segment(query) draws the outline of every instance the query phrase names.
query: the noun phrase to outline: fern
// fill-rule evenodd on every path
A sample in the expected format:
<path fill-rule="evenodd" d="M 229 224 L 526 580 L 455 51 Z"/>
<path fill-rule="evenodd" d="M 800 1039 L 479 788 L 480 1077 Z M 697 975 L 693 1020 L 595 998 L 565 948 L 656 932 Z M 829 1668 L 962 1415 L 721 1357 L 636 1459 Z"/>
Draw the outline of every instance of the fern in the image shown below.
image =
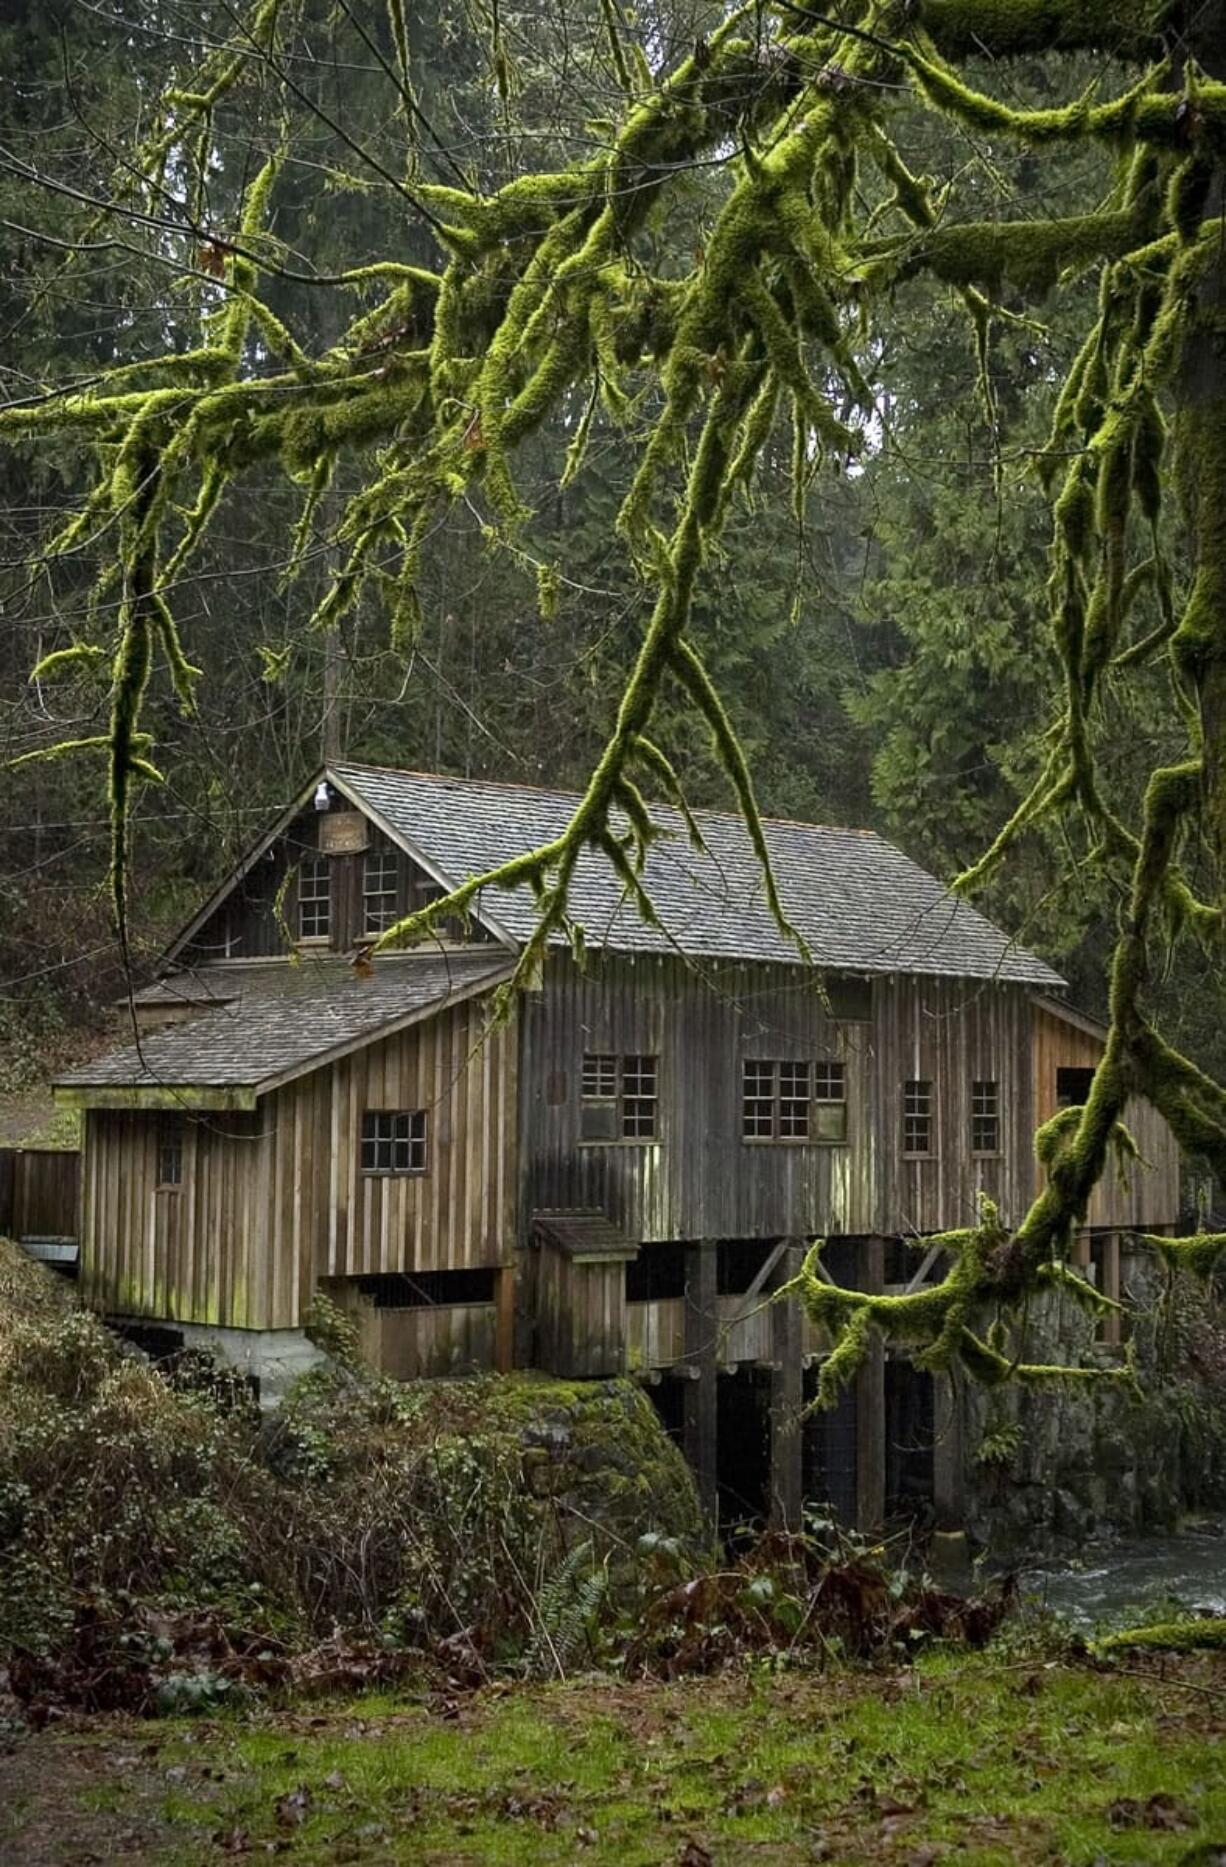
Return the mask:
<path fill-rule="evenodd" d="M 577 1655 L 590 1643 L 591 1631 L 608 1592 L 608 1568 L 595 1562 L 591 1539 L 575 1545 L 542 1583 L 534 1608 L 536 1626 L 523 1663 L 526 1676 L 538 1678 L 554 1675 L 563 1679 Z"/>

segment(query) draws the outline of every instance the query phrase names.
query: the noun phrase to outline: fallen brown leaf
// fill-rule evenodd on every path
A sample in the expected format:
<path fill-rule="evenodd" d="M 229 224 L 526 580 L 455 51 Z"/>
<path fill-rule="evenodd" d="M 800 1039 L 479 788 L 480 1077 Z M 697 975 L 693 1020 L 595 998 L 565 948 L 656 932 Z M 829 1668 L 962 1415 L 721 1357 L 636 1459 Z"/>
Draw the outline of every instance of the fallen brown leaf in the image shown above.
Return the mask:
<path fill-rule="evenodd" d="M 277 1822 L 284 1827 L 297 1827 L 304 1822 L 312 1802 L 311 1792 L 306 1785 L 301 1785 L 277 1801 L 275 1810 Z"/>

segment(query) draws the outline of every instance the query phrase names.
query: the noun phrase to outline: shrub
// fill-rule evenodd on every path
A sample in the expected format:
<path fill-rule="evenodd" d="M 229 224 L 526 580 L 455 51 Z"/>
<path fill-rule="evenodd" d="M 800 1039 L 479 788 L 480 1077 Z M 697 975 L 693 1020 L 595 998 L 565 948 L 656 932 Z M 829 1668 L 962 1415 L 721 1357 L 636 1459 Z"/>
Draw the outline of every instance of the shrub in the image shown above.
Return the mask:
<path fill-rule="evenodd" d="M 517 1423 L 487 1416 L 481 1382 L 406 1386 L 340 1365 L 306 1376 L 277 1415 L 261 1419 L 242 1381 L 197 1352 L 176 1358 L 160 1372 L 89 1314 L 73 1308 L 39 1267 L 15 1264 L 3 1247 L 0 1272 L 14 1299 L 0 1320 L 0 1655 L 29 1694 L 48 1689 L 91 1702 L 151 1704 L 182 1694 L 173 1677 L 199 1670 L 238 1677 L 254 1654 L 292 1655 L 339 1637 L 371 1647 L 447 1651 L 448 1664 L 480 1669 L 520 1652 L 532 1637 L 534 1586 L 565 1552 L 555 1513 L 525 1487 Z"/>

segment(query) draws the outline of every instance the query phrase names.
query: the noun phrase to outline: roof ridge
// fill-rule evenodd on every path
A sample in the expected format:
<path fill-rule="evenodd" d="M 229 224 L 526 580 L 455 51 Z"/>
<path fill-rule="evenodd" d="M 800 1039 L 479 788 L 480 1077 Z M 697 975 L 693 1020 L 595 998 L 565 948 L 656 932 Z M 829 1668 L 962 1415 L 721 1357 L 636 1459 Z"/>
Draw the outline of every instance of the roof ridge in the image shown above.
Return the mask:
<path fill-rule="evenodd" d="M 340 771 L 353 770 L 434 781 L 466 788 L 481 787 L 496 790 L 521 791 L 540 796 L 580 800 L 584 793 L 567 787 L 528 784 L 524 781 L 486 778 L 466 778 L 451 774 L 344 759 L 329 761 L 330 768 Z M 761 821 L 766 824 L 868 837 L 898 848 L 877 830 L 864 826 L 838 824 L 760 813 Z M 697 819 L 722 819 L 739 823 L 745 822 L 740 811 L 697 805 L 690 813 Z M 677 805 L 661 798 L 648 798 L 647 802 L 680 815 Z M 910 860 L 905 851 L 898 851 Z"/>

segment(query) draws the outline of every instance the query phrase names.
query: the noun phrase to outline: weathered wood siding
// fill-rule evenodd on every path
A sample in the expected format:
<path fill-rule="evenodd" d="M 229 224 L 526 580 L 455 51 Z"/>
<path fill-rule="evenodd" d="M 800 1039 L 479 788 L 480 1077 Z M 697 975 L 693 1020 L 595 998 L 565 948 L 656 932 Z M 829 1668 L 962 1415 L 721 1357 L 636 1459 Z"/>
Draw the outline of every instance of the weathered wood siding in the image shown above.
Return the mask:
<path fill-rule="evenodd" d="M 181 956 L 185 964 L 282 956 L 298 935 L 298 870 L 303 861 L 321 855 L 320 828 L 324 815 L 308 809 L 299 814 L 210 915 Z M 374 824 L 366 824 L 366 847 L 360 852 L 330 854 L 331 894 L 330 935 L 316 944 L 327 950 L 346 952 L 368 935 L 364 923 L 363 864 L 367 852 L 392 854 L 396 868 L 396 913 L 399 918 L 424 903 L 436 886 L 431 878 Z M 488 939 L 481 929 L 473 927 L 461 936 L 465 941 Z"/>
<path fill-rule="evenodd" d="M 267 1193 L 270 1229 L 275 1240 L 275 1307 L 288 1323 L 296 1322 L 319 1278 L 415 1271 L 459 1270 L 505 1263 L 514 1246 L 516 1032 L 513 1022 L 487 1032 L 485 1003 L 473 999 L 288 1084 L 271 1096 L 272 1157 Z M 363 1110 L 426 1110 L 429 1170 L 423 1175 L 363 1175 L 359 1164 Z"/>
<path fill-rule="evenodd" d="M 486 1035 L 483 1005 L 471 1000 L 285 1086 L 247 1115 L 182 1114 L 183 1182 L 174 1190 L 156 1185 L 158 1142 L 164 1116 L 142 1111 L 88 1111 L 86 1127 L 81 1269 L 86 1299 L 104 1311 L 242 1328 L 297 1327 L 320 1277 L 468 1268 L 507 1262 L 514 1243 L 516 1033 L 511 1025 Z M 426 1109 L 429 1167 L 421 1176 L 367 1176 L 360 1168 L 361 1119 L 364 1109 Z"/>
<path fill-rule="evenodd" d="M 596 1378 L 621 1375 L 627 1371 L 627 1317 L 625 1259 L 595 1262 L 575 1259 L 546 1245 L 541 1247 L 536 1270 L 536 1359 L 539 1367 L 566 1379 Z"/>
<path fill-rule="evenodd" d="M 1142 1160 L 1126 1165 L 1122 1180 L 1113 1159 L 1091 1198 L 1086 1220 L 1087 1227 L 1117 1230 L 1153 1229 L 1176 1224 L 1180 1205 L 1180 1162 L 1178 1144 L 1166 1123 L 1150 1103 L 1134 1097 L 1126 1107 L 1125 1122 L 1138 1146 Z M 1038 1004 L 1034 1008 L 1033 1062 L 1034 1096 L 1037 1123 L 1047 1120 L 1057 1111 L 1057 1071 L 1064 1067 L 1091 1069 L 1097 1066 L 1104 1045 L 1094 1034 Z M 1035 1190 L 1042 1185 L 1041 1170 L 1032 1162 Z"/>
<path fill-rule="evenodd" d="M 158 1148 L 164 1116 L 142 1111 L 89 1110 L 85 1118 L 80 1277 L 86 1302 L 111 1313 L 250 1328 L 276 1326 L 268 1301 L 268 1244 L 265 1223 L 268 1137 L 264 1113 L 182 1115 L 182 1184 L 162 1189 L 157 1184 Z"/>
<path fill-rule="evenodd" d="M 811 981 L 798 969 L 728 965 L 690 967 L 676 960 L 595 956 L 583 972 L 562 955 L 549 958 L 542 990 L 523 1001 L 520 1132 L 524 1168 L 521 1226 L 541 1208 L 599 1208 L 635 1241 L 767 1236 L 872 1230 L 869 1025 L 830 1020 Z M 741 1142 L 741 1061 L 745 1058 L 842 1058 L 847 1071 L 849 1145 Z M 585 1142 L 580 1139 L 580 1076 L 584 1052 L 655 1055 L 659 1068 L 659 1135 L 652 1142 Z"/>
<path fill-rule="evenodd" d="M 328 1288 L 329 1294 L 357 1325 L 361 1355 L 367 1363 L 395 1379 L 404 1380 L 444 1377 L 489 1370 L 495 1365 L 497 1345 L 497 1304 L 475 1303 L 406 1308 L 379 1307 L 352 1284 L 339 1280 Z"/>
<path fill-rule="evenodd" d="M 953 1228 L 974 1222 L 980 1191 L 996 1200 L 1007 1223 L 1023 1215 L 1033 1190 L 1033 1101 L 1029 1054 L 1032 1006 L 1024 987 L 973 980 L 886 975 L 874 982 L 871 1111 L 875 1157 L 871 1167 L 874 1198 L 872 1222 L 859 1229 L 891 1237 Z M 904 1084 L 911 1079 L 933 1084 L 934 1147 L 929 1158 L 907 1158 L 903 1145 Z M 975 1157 L 972 1152 L 971 1096 L 974 1080 L 996 1081 L 1000 1114 L 1000 1151 L 994 1156 Z"/>
<path fill-rule="evenodd" d="M 567 958 L 550 959 L 542 991 L 525 1002 L 520 1131 L 525 1174 L 521 1222 L 544 1207 L 599 1207 L 634 1240 L 922 1233 L 972 1221 L 979 1189 L 997 1199 L 1008 1218 L 1023 1212 L 1032 1188 L 1033 1089 L 1029 1058 L 1032 1009 L 1022 987 L 955 980 L 882 976 L 871 985 L 871 1018 L 831 1018 L 811 978 L 798 968 L 739 965 L 692 967 L 671 959 L 631 961 L 606 954 L 581 971 Z M 745 1142 L 741 1132 L 742 1061 L 754 1058 L 841 1058 L 847 1067 L 847 1143 Z M 584 1051 L 652 1055 L 659 1059 L 660 1123 L 655 1141 L 599 1143 L 580 1140 L 579 1078 Z M 903 1085 L 908 1078 L 932 1081 L 935 1091 L 934 1153 L 923 1160 L 903 1156 Z M 998 1083 L 1002 1148 L 994 1158 L 971 1157 L 971 1084 L 978 1078 Z M 846 996 L 840 981 L 829 981 L 836 1009 Z"/>
<path fill-rule="evenodd" d="M 24 1149 L 0 1149 L 0 1233 L 19 1239 L 31 1237 L 78 1237 L 81 1157 L 77 1151 L 30 1148 Z"/>

